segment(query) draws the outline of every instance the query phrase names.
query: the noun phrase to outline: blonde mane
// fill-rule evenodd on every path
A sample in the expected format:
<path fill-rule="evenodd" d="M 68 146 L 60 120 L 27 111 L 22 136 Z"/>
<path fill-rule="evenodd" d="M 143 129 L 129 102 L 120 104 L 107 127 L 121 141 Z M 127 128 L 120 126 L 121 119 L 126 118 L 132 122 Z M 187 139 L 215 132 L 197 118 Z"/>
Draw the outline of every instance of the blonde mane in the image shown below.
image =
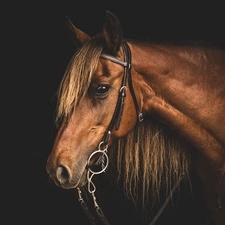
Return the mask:
<path fill-rule="evenodd" d="M 109 151 L 111 161 L 116 164 L 117 176 L 117 183 L 121 180 L 123 181 L 124 194 L 141 208 L 145 208 L 149 199 L 151 192 L 151 196 L 155 201 L 160 200 L 160 191 L 163 190 L 167 196 L 171 190 L 182 176 L 184 182 L 187 182 L 191 185 L 189 177 L 190 167 L 190 150 L 191 146 L 186 143 L 183 139 L 174 133 L 172 133 L 164 126 L 151 118 L 145 118 L 145 120 L 137 125 L 126 137 L 122 138 L 115 143 Z"/>
<path fill-rule="evenodd" d="M 101 43 L 102 39 L 101 35 L 97 35 L 88 42 L 73 56 L 68 65 L 59 87 L 58 92 L 58 100 L 56 118 L 55 120 L 57 124 L 61 119 L 67 120 L 70 116 L 74 109 L 82 98 L 86 95 L 87 92 L 93 77 L 94 72 L 96 69 L 98 64 L 99 58 L 103 48 Z"/>
<path fill-rule="evenodd" d="M 145 118 L 145 120 L 137 125 L 127 136 L 119 140 L 110 147 L 109 152 L 110 163 L 114 165 L 118 173 L 118 181 L 123 180 L 124 193 L 137 204 L 140 202 L 143 208 L 147 202 L 150 192 L 154 198 L 159 198 L 161 188 L 168 193 L 180 177 L 184 176 L 188 181 L 189 175 L 190 157 L 187 150 L 188 146 L 186 142 L 159 123 L 150 118 Z M 58 103 L 56 119 L 56 123 L 61 119 L 67 120 L 81 99 L 86 95 L 96 69 L 98 64 L 99 58 L 103 48 L 103 45 L 101 36 L 95 36 L 77 52 L 71 60 L 66 70 L 63 78 L 60 84 L 58 92 Z"/>

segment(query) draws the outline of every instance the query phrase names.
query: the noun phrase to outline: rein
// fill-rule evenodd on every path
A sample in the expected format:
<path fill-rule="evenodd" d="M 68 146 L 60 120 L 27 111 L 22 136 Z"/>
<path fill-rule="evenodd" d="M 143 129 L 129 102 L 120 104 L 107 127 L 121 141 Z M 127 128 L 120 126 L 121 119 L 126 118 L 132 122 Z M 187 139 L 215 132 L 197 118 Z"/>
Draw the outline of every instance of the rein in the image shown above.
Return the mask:
<path fill-rule="evenodd" d="M 122 44 L 124 55 L 124 61 L 110 55 L 102 53 L 99 57 L 103 59 L 109 60 L 124 67 L 124 74 L 119 92 L 117 101 L 115 109 L 112 118 L 106 131 L 103 136 L 102 140 L 99 144 L 97 150 L 92 153 L 89 157 L 87 161 L 87 178 L 88 184 L 87 186 L 89 194 L 91 194 L 96 213 L 98 217 L 102 224 L 106 225 L 110 225 L 103 212 L 97 202 L 95 194 L 96 187 L 91 179 L 96 175 L 105 172 L 107 168 L 109 163 L 109 159 L 107 154 L 108 144 L 109 140 L 111 136 L 112 130 L 115 126 L 115 130 L 119 129 L 124 107 L 125 98 L 127 89 L 126 84 L 128 80 L 129 89 L 131 93 L 134 103 L 137 114 L 137 121 L 139 122 L 143 121 L 143 114 L 140 110 L 137 101 L 135 93 L 133 87 L 131 76 L 131 52 L 128 44 L 124 41 Z M 166 199 L 164 203 L 158 212 L 149 225 L 154 225 L 156 221 L 162 213 L 166 206 L 169 202 L 180 183 L 183 177 L 182 174 Z M 82 195 L 80 188 L 77 188 L 78 194 L 78 199 L 80 203 L 83 210 L 89 219 L 92 225 L 96 225 L 96 220 L 89 209 Z M 209 220 L 206 225 L 211 221 L 216 212 L 218 212 L 221 208 L 221 199 L 219 195 L 218 200 L 218 206 L 212 216 Z M 94 157 L 98 158 L 94 164 L 90 161 L 94 161 Z M 225 186 L 225 174 L 223 180 Z"/>

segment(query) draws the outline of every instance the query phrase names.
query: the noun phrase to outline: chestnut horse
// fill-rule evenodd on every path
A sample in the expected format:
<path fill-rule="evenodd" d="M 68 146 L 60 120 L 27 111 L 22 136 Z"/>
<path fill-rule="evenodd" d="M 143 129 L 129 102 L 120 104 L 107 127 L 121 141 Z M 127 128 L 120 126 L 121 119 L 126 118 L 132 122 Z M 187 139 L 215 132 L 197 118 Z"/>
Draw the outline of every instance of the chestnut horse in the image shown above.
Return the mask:
<path fill-rule="evenodd" d="M 149 193 L 157 197 L 161 188 L 165 186 L 169 196 L 182 178 L 191 186 L 189 177 L 190 171 L 195 173 L 201 181 L 206 205 L 210 211 L 209 220 L 217 225 L 225 225 L 225 174 L 225 51 L 211 44 L 197 42 L 169 43 L 153 43 L 149 41 L 137 40 L 129 40 L 124 38 L 119 20 L 113 13 L 106 11 L 106 15 L 103 32 L 92 37 L 78 29 L 68 20 L 77 50 L 69 63 L 59 87 L 56 120 L 59 130 L 47 162 L 47 172 L 56 185 L 65 189 L 73 189 L 77 188 L 80 201 L 84 203 L 81 191 L 85 186 L 93 198 L 95 206 L 99 209 L 94 193 L 96 189 L 93 176 L 108 171 L 112 162 L 116 164 L 117 172 L 116 177 L 124 182 L 124 191 L 135 203 L 140 197 L 145 208 Z M 100 211 L 104 224 L 109 224 Z M 140 192 L 141 196 L 137 197 Z"/>

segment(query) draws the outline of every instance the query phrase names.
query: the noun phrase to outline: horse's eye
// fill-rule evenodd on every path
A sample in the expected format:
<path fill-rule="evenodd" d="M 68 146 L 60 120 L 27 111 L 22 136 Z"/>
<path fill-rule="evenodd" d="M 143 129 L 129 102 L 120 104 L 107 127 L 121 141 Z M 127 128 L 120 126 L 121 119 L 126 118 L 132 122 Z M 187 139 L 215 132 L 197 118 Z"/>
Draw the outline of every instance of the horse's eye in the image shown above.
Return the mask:
<path fill-rule="evenodd" d="M 104 96 L 108 93 L 109 87 L 106 85 L 99 85 L 98 87 L 97 85 L 96 94 L 98 96 Z"/>

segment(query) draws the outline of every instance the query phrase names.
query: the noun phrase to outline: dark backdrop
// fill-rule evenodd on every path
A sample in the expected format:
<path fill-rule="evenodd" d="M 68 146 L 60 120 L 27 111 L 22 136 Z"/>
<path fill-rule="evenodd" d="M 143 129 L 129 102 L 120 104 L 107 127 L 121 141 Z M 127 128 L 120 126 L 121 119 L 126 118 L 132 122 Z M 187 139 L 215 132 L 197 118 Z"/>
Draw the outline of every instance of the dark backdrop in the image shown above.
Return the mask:
<path fill-rule="evenodd" d="M 9 128 L 7 143 L 9 155 L 8 160 L 2 163 L 7 163 L 7 177 L 10 181 L 10 185 L 4 185 L 10 191 L 13 201 L 7 201 L 7 207 L 13 216 L 7 216 L 7 221 L 15 220 L 24 224 L 76 224 L 89 225 L 87 218 L 81 210 L 75 195 L 71 190 L 62 190 L 49 181 L 45 168 L 47 157 L 51 150 L 55 134 L 55 130 L 53 122 L 56 99 L 55 94 L 67 64 L 74 51 L 65 27 L 65 16 L 68 16 L 77 27 L 91 35 L 101 32 L 105 9 L 112 11 L 120 19 L 125 38 L 131 38 L 148 39 L 153 41 L 196 40 L 205 40 L 224 47 L 225 43 L 223 6 L 215 3 L 206 5 L 206 2 L 196 4 L 188 1 L 171 4 L 169 0 L 164 2 L 148 1 L 144 3 L 138 1 L 125 3 L 112 1 L 104 4 L 83 1 L 79 2 L 75 1 L 48 2 L 36 3 L 31 1 L 27 3 L 10 2 L 5 9 L 7 13 L 5 17 L 6 25 L 6 40 L 2 43 L 8 52 L 7 77 L 7 92 L 11 94 L 7 101 L 8 109 L 5 114 L 10 115 L 11 123 L 4 121 Z M 122 191 L 116 191 L 103 176 L 98 183 L 98 195 L 101 206 L 112 224 L 141 225 L 141 216 L 124 197 Z M 181 187 L 181 196 L 176 206 L 175 210 L 169 205 L 156 224 L 200 224 L 202 217 L 198 215 L 204 214 L 205 210 L 201 198 L 201 187 L 197 178 L 193 176 L 195 195 L 194 200 L 188 188 Z M 14 167 L 8 166 L 9 163 L 13 163 Z"/>

